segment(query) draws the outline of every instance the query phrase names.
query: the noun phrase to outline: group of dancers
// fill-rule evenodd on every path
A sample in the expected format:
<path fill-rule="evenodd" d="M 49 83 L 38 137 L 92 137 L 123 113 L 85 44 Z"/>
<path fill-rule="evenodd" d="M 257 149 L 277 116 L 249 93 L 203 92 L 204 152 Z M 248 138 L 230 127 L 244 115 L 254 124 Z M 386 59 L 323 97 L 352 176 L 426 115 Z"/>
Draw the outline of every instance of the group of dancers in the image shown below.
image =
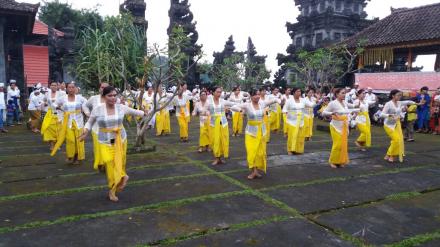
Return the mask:
<path fill-rule="evenodd" d="M 250 170 L 249 180 L 263 177 L 267 170 L 267 145 L 270 141 L 270 132 L 282 132 L 286 138 L 286 153 L 290 155 L 300 155 L 304 153 L 304 143 L 313 137 L 314 116 L 313 109 L 321 99 L 312 88 L 304 92 L 299 88 L 286 88 L 282 94 L 277 87 L 268 92 L 265 87 L 242 92 L 238 86 L 230 93 L 225 93 L 221 87 L 214 87 L 211 91 L 203 90 L 188 91 L 185 84 L 180 85 L 174 94 L 160 90 L 156 94 L 152 87 L 148 87 L 142 98 L 142 106 L 133 104 L 141 101 L 128 97 L 107 83 L 100 83 L 99 94 L 86 99 L 78 93 L 77 86 L 73 82 L 65 84 L 65 90 L 56 83 L 50 83 L 50 89 L 44 96 L 38 107 L 48 107 L 40 130 L 44 141 L 50 143 L 52 157 L 65 142 L 67 160 L 73 164 L 78 164 L 85 159 L 84 141 L 91 132 L 94 148 L 94 168 L 106 171 L 109 189 L 108 196 L 111 201 L 117 202 L 118 198 L 116 194 L 124 189 L 129 178 L 126 172 L 127 135 L 124 126 L 124 121 L 136 118 L 141 118 L 154 113 L 149 125 L 155 127 L 157 136 L 168 135 L 171 131 L 169 104 L 175 109 L 179 130 L 180 141 L 185 142 L 189 140 L 189 125 L 191 118 L 198 116 L 200 129 L 198 152 L 212 152 L 214 160 L 211 165 L 222 165 L 229 156 L 229 141 L 230 137 L 228 115 L 232 112 L 232 136 L 240 136 L 244 131 L 248 166 Z M 356 100 L 352 103 L 346 102 L 346 89 L 338 88 L 333 91 L 334 98 L 323 111 L 323 115 L 331 117 L 330 130 L 333 143 L 329 160 L 331 168 L 341 168 L 349 163 L 348 147 L 349 121 L 355 119 L 360 135 L 354 143 L 364 152 L 371 146 L 371 124 L 368 111 L 370 102 L 365 97 L 366 91 L 362 89 L 356 91 Z M 403 162 L 404 144 L 400 121 L 401 113 L 404 107 L 416 103 L 412 101 L 401 101 L 402 93 L 398 89 L 390 92 L 390 101 L 386 103 L 381 115 L 385 122 L 384 129 L 392 141 L 385 157 L 388 162 Z M 192 100 L 193 112 L 189 111 Z M 245 116 L 247 121 L 243 132 Z"/>

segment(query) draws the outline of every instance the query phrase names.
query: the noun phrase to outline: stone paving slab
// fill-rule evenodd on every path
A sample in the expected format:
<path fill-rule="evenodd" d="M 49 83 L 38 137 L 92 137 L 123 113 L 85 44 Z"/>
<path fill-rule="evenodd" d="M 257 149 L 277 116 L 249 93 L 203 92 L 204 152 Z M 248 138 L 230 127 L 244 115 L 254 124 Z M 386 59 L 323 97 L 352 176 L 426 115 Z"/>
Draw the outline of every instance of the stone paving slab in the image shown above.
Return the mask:
<path fill-rule="evenodd" d="M 293 188 L 267 192 L 272 197 L 285 203 L 291 207 L 295 208 L 306 214 L 323 210 L 327 210 L 346 207 L 352 205 L 367 203 L 373 201 L 398 193 L 440 189 L 440 168 L 428 168 L 415 171 L 392 174 L 372 176 L 367 178 L 362 178 L 345 181 L 313 185 L 297 188 Z"/>
<path fill-rule="evenodd" d="M 383 172 L 400 168 L 407 168 L 410 166 L 400 165 L 390 165 L 383 160 L 371 159 L 353 159 L 350 164 L 350 165 L 345 168 L 337 169 L 331 169 L 327 163 L 313 163 L 299 164 L 302 160 L 295 156 L 288 156 L 294 159 L 299 159 L 299 161 L 295 163 L 272 167 L 272 163 L 269 163 L 267 173 L 263 178 L 265 179 L 249 181 L 246 178 L 249 172 L 240 172 L 228 174 L 229 176 L 239 180 L 255 189 L 260 189 L 274 186 L 298 183 L 302 183 L 316 180 L 320 180 L 339 177 L 347 178 L 348 177 L 374 173 Z M 247 167 L 241 161 L 237 161 L 238 165 L 235 166 Z"/>
<path fill-rule="evenodd" d="M 320 215 L 315 219 L 322 224 L 329 226 L 335 229 L 339 229 L 351 235 L 365 239 L 369 244 L 379 245 L 393 243 L 417 235 L 432 232 L 440 229 L 440 191 L 428 193 L 421 196 L 405 199 L 388 201 L 361 207 L 350 208 Z"/>
<path fill-rule="evenodd" d="M 124 215 L 100 218 L 39 228 L 8 233 L 0 235 L 0 246 L 133 246 L 137 244 L 146 244 L 169 238 L 173 238 L 214 228 L 222 229 L 234 224 L 269 218 L 287 214 L 283 211 L 252 196 L 241 195 L 233 197 L 192 203 L 187 205 Z"/>
<path fill-rule="evenodd" d="M 55 177 L 43 179 L 8 183 L 2 184 L 0 187 L 0 196 L 7 196 L 43 192 L 48 192 L 68 189 L 89 186 L 98 186 L 105 185 L 107 182 L 105 174 L 100 174 L 96 172 L 92 172 L 90 175 L 61 177 Z M 204 173 L 205 171 L 196 166 L 187 164 L 183 164 L 170 167 L 166 167 L 154 169 L 150 169 L 128 170 L 127 172 L 133 182 L 134 181 L 159 178 L 190 175 L 198 173 Z"/>
<path fill-rule="evenodd" d="M 192 240 L 181 242 L 172 246 L 187 247 L 195 247 L 193 246 L 206 247 L 239 246 L 274 247 L 309 246 L 332 247 L 344 247 L 353 246 L 352 244 L 338 238 L 334 235 L 319 227 L 304 220 L 298 219 L 292 219 L 282 222 L 270 223 L 265 225 L 233 231 L 222 232 L 199 238 Z"/>
<path fill-rule="evenodd" d="M 0 166 L 0 181 L 4 183 L 9 182 L 17 181 L 38 179 L 69 174 L 70 175 L 93 172 L 93 157 L 90 157 L 84 161 L 83 161 L 81 165 L 73 165 L 67 164 L 65 160 L 61 158 L 56 160 L 49 158 L 46 161 L 44 157 L 42 159 L 38 159 L 38 163 L 34 166 L 26 165 L 22 163 L 2 162 L 3 167 Z M 149 153 L 129 156 L 127 159 L 127 168 L 132 168 L 141 166 L 144 167 L 149 165 L 153 166 L 171 164 L 181 164 L 185 163 L 183 157 L 174 157 L 169 155 L 169 154 L 158 152 Z M 31 163 L 36 157 L 26 157 L 27 164 Z"/>
<path fill-rule="evenodd" d="M 120 202 L 116 203 L 110 203 L 106 197 L 108 190 L 98 190 L 81 192 L 70 194 L 38 198 L 9 201 L 0 202 L 0 227 L 8 227 L 15 226 L 35 221 L 52 220 L 65 216 L 84 214 L 90 214 L 107 211 L 123 209 L 132 207 L 185 198 L 240 190 L 237 186 L 228 183 L 214 176 L 205 176 L 202 177 L 159 182 L 137 186 L 128 186 L 124 192 L 119 194 Z"/>

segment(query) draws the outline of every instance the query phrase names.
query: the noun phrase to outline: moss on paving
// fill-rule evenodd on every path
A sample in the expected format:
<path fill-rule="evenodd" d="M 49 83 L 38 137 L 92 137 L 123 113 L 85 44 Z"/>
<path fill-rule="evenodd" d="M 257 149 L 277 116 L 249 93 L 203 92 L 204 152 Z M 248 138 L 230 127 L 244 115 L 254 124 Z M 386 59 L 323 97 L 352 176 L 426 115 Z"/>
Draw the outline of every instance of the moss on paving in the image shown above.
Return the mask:
<path fill-rule="evenodd" d="M 255 227 L 277 222 L 283 222 L 294 218 L 287 216 L 275 216 L 269 218 L 234 224 L 228 226 L 223 228 L 212 228 L 210 229 L 173 238 L 161 240 L 154 242 L 149 243 L 145 245 L 139 244 L 138 247 L 145 246 L 153 246 L 160 245 L 162 246 L 173 245 L 180 242 L 199 238 L 210 235 L 216 234 L 227 231 L 234 232 L 243 229 Z"/>
<path fill-rule="evenodd" d="M 429 233 L 422 234 L 418 235 L 405 239 L 400 242 L 395 243 L 387 245 L 384 246 L 386 247 L 413 247 L 420 246 L 424 244 L 435 240 L 439 240 L 440 238 L 440 228 L 439 230 Z"/>
<path fill-rule="evenodd" d="M 223 193 L 206 195 L 197 197 L 193 197 L 176 200 L 168 201 L 146 205 L 129 208 L 125 209 L 102 212 L 90 214 L 85 214 L 62 217 L 55 220 L 49 221 L 36 221 L 13 227 L 4 227 L 0 228 L 0 234 L 22 230 L 30 229 L 38 227 L 46 227 L 48 226 L 83 220 L 114 216 L 146 211 L 146 212 L 157 209 L 162 209 L 172 207 L 182 206 L 193 203 L 226 198 L 241 195 L 251 194 L 251 191 L 235 191 L 231 192 L 227 192 Z"/>

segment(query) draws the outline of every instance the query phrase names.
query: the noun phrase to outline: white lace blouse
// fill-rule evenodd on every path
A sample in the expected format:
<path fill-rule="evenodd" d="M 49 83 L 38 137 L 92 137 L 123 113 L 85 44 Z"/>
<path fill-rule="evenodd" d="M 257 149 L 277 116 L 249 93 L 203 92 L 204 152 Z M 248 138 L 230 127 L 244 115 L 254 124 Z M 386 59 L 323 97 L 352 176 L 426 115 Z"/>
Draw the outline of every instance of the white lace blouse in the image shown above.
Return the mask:
<path fill-rule="evenodd" d="M 123 122 L 125 115 L 139 116 L 140 117 L 144 116 L 144 112 L 140 110 L 136 110 L 121 104 L 115 104 L 115 111 L 113 115 L 109 115 L 107 112 L 107 108 L 105 103 L 94 108 L 89 119 L 84 128 L 91 131 L 93 125 L 96 123 L 99 129 L 111 129 L 120 127 L 122 128 L 121 133 L 122 140 L 125 140 L 127 136 L 125 130 L 123 126 Z M 98 131 L 98 141 L 101 143 L 110 145 L 115 138 L 115 132 L 108 132 Z"/>

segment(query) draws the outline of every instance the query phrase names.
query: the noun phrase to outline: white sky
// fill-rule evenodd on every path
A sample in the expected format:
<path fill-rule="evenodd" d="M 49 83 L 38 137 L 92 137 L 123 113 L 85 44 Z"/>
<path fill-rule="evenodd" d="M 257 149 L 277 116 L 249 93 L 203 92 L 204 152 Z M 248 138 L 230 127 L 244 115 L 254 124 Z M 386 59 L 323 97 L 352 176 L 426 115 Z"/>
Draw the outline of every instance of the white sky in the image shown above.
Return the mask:
<path fill-rule="evenodd" d="M 251 36 L 259 55 L 268 55 L 266 65 L 274 74 L 278 69 L 276 58 L 277 53 L 284 53 L 291 40 L 285 27 L 286 21 L 295 22 L 299 12 L 293 0 L 189 0 L 199 34 L 199 44 L 202 44 L 206 60 L 212 61 L 212 55 L 214 51 L 221 51 L 228 37 L 233 34 L 237 50 L 242 51 L 246 50 L 247 40 Z M 166 44 L 167 37 L 166 30 L 169 24 L 168 12 L 170 1 L 166 0 L 146 0 L 147 4 L 146 16 L 149 22 L 148 35 L 148 43 L 158 43 L 162 46 Z M 366 9 L 369 18 L 378 17 L 382 19 L 391 13 L 390 8 L 413 7 L 440 2 L 440 0 L 371 0 Z M 119 3 L 124 0 L 59 0 L 63 2 L 67 2 L 72 4 L 74 8 L 92 8 L 96 6 L 101 15 L 118 15 Z M 16 0 L 31 3 L 42 2 L 38 0 Z"/>

